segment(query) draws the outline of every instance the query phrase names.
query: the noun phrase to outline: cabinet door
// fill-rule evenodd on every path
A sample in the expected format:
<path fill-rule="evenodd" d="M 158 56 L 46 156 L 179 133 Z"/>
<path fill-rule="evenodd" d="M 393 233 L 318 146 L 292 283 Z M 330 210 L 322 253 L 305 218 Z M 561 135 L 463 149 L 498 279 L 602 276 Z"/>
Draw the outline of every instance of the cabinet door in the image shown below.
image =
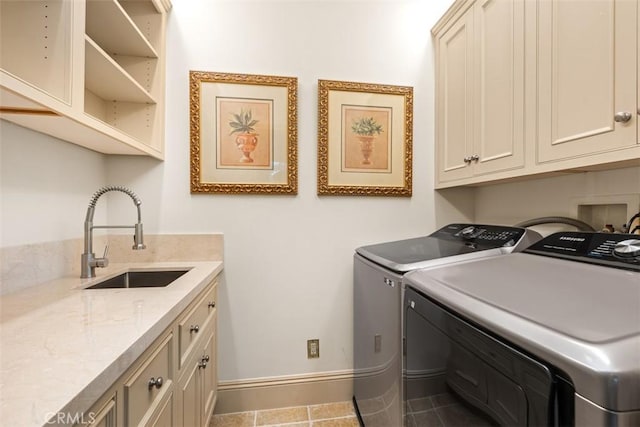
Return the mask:
<path fill-rule="evenodd" d="M 116 407 L 117 409 L 116 399 L 115 395 L 107 401 L 105 405 L 100 408 L 97 412 L 91 411 L 88 412 L 88 419 L 86 424 L 83 419 L 77 426 L 98 427 L 116 427 L 118 426 Z"/>
<path fill-rule="evenodd" d="M 205 344 L 204 355 L 207 361 L 205 366 L 201 371 L 202 378 L 203 410 L 201 425 L 205 426 L 209 424 L 214 408 L 216 400 L 217 384 L 217 371 L 216 346 L 215 319 L 214 324 L 211 330 L 212 331 L 208 339 Z"/>
<path fill-rule="evenodd" d="M 636 106 L 637 86 L 636 36 L 637 2 L 626 0 L 538 0 L 538 7 L 538 162 L 572 158 L 619 149 L 637 144 Z M 631 119 L 626 122 L 616 122 L 614 118 L 617 112 L 631 112 Z"/>
<path fill-rule="evenodd" d="M 473 50 L 473 9 L 468 9 L 437 38 L 437 91 L 436 95 L 437 101 L 436 111 L 437 118 L 436 129 L 438 176 L 438 181 L 447 181 L 470 177 L 472 172 L 464 158 L 469 157 L 472 150 L 473 126 Z"/>
<path fill-rule="evenodd" d="M 173 412 L 174 402 L 172 393 L 165 401 L 163 405 L 159 408 L 158 413 L 151 422 L 146 425 L 149 427 L 173 427 L 175 424 L 173 420 L 174 416 Z"/>
<path fill-rule="evenodd" d="M 180 383 L 179 392 L 180 392 L 178 414 L 178 425 L 184 427 L 196 426 L 200 425 L 201 397 L 199 390 L 199 374 L 200 368 L 197 362 L 193 362 L 188 368 Z"/>
<path fill-rule="evenodd" d="M 474 159 L 473 168 L 474 175 L 495 172 L 524 166 L 524 145 L 525 141 L 524 128 L 524 2 L 520 0 L 509 1 L 497 0 L 478 0 L 474 6 L 474 123 L 474 147 L 472 153 Z"/>

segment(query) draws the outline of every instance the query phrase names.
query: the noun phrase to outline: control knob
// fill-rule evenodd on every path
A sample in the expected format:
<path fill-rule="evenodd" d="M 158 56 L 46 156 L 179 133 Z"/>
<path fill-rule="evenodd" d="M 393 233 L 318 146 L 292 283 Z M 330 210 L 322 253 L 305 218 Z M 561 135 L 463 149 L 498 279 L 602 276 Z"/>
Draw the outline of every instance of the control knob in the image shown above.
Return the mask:
<path fill-rule="evenodd" d="M 613 255 L 619 258 L 630 259 L 636 259 L 640 260 L 640 239 L 628 239 L 617 243 L 613 250 Z"/>
<path fill-rule="evenodd" d="M 460 234 L 463 238 L 468 239 L 473 238 L 476 232 L 476 228 L 473 226 L 467 226 L 460 231 Z"/>

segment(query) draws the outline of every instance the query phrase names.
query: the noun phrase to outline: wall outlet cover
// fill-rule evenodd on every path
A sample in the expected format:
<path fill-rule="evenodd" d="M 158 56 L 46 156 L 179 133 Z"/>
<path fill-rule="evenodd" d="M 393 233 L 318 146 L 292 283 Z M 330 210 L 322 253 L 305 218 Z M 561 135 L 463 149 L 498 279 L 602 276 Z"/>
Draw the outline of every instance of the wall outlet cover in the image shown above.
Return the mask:
<path fill-rule="evenodd" d="M 319 339 L 312 339 L 307 341 L 307 358 L 311 359 L 312 358 L 318 358 L 320 357 L 319 350 Z"/>

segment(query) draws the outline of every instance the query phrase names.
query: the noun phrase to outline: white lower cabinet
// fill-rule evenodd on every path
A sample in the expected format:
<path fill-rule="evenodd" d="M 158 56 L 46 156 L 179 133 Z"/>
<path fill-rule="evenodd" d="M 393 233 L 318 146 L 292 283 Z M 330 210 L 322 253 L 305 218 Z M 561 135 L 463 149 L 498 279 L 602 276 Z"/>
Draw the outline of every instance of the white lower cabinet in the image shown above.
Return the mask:
<path fill-rule="evenodd" d="M 87 415 L 83 414 L 83 420 L 86 416 L 86 423 L 82 423 L 79 425 L 85 425 L 89 427 L 117 427 L 116 396 L 115 394 L 107 398 L 106 403 L 102 402 L 96 405 L 95 404 L 96 409 L 88 412 Z"/>
<path fill-rule="evenodd" d="M 167 400 L 171 400 L 173 392 L 173 379 L 174 373 L 172 355 L 172 349 L 174 341 L 173 331 L 164 338 L 155 351 L 151 353 L 131 376 L 125 380 L 123 388 L 124 394 L 124 411 L 125 423 L 130 426 L 153 425 L 154 416 L 166 405 Z"/>
<path fill-rule="evenodd" d="M 164 427 L 181 426 L 188 427 L 209 426 L 217 398 L 216 327 L 217 312 L 216 303 L 217 283 L 215 279 L 174 321 L 138 359 L 83 416 L 77 426 L 108 427 L 135 426 L 149 426 Z"/>
<path fill-rule="evenodd" d="M 207 290 L 201 298 L 178 321 L 179 344 L 180 376 L 179 382 L 178 411 L 179 416 L 178 425 L 186 427 L 195 426 L 207 426 L 213 413 L 217 395 L 216 329 L 217 309 L 216 305 L 217 293 L 217 287 L 215 286 Z"/>
<path fill-rule="evenodd" d="M 216 400 L 216 389 L 217 379 L 215 357 L 215 338 L 214 328 L 209 328 L 202 337 L 203 341 L 195 355 L 184 367 L 182 375 L 179 381 L 179 413 L 182 417 L 178 422 L 178 426 L 207 426 L 212 416 Z"/>

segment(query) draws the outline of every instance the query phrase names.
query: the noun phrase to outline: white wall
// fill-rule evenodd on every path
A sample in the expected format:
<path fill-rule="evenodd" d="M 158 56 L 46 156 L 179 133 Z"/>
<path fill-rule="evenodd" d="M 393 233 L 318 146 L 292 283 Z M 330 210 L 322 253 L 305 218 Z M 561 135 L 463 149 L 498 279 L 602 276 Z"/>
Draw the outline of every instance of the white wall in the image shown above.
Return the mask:
<path fill-rule="evenodd" d="M 569 199 L 592 195 L 639 193 L 639 168 L 581 174 L 468 189 L 433 192 L 433 61 L 429 29 L 452 1 L 393 0 L 383 1 L 174 0 L 168 31 L 166 161 L 135 157 L 107 157 L 0 121 L 0 218 L 1 226 L 0 247 L 81 237 L 86 207 L 93 192 L 103 185 L 127 185 L 141 197 L 143 221 L 146 233 L 225 233 L 225 282 L 220 292 L 219 348 L 221 381 L 342 370 L 352 367 L 351 284 L 352 253 L 356 246 L 432 232 L 435 227 L 459 220 L 510 224 L 533 217 L 570 214 Z M 188 70 L 298 76 L 299 194 L 295 196 L 190 195 L 189 190 L 189 127 Z M 412 198 L 324 197 L 316 196 L 317 79 L 329 79 L 414 86 L 414 189 Z M 129 223 L 134 213 L 129 198 L 117 195 L 99 203 L 96 220 L 108 219 L 109 223 Z M 307 361 L 304 346 L 309 338 L 320 338 L 321 359 Z"/>
<path fill-rule="evenodd" d="M 389 0 L 385 1 L 174 1 L 168 24 L 166 160 L 162 163 L 140 158 L 109 158 L 108 180 L 122 179 L 138 192 L 143 201 L 143 217 L 146 231 L 168 233 L 225 232 L 225 283 L 220 292 L 219 346 L 220 380 L 228 380 L 346 370 L 352 367 L 352 255 L 356 246 L 432 232 L 441 213 L 456 221 L 466 214 L 447 207 L 443 213 L 434 209 L 433 174 L 433 71 L 430 29 L 452 1 Z M 298 114 L 299 192 L 298 196 L 190 195 L 189 191 L 189 125 L 188 70 L 293 76 L 298 78 Z M 413 198 L 317 197 L 317 82 L 318 78 L 412 86 L 414 90 L 414 183 Z M 306 360 L 306 339 L 320 338 L 321 359 Z M 120 207 L 119 201 L 110 200 L 110 221 Z"/>
<path fill-rule="evenodd" d="M 571 173 L 564 176 L 480 187 L 476 191 L 475 218 L 476 222 L 490 222 L 506 224 L 512 224 L 531 219 L 548 216 L 576 217 L 576 203 L 593 204 L 606 204 L 608 200 L 618 200 L 616 204 L 629 199 L 629 211 L 635 213 L 640 209 L 637 201 L 640 196 L 640 166 L 607 171 Z M 598 230 L 605 224 L 590 224 Z M 631 215 L 629 214 L 624 222 L 628 221 Z M 623 224 L 615 223 L 616 228 Z"/>
<path fill-rule="evenodd" d="M 106 167 L 105 156 L 26 129 L 5 121 L 0 121 L 0 247 L 18 246 L 32 243 L 49 242 L 82 237 L 84 219 L 91 195 L 100 187 L 106 184 Z M 107 207 L 96 208 L 95 221 L 105 221 L 107 214 Z"/>

